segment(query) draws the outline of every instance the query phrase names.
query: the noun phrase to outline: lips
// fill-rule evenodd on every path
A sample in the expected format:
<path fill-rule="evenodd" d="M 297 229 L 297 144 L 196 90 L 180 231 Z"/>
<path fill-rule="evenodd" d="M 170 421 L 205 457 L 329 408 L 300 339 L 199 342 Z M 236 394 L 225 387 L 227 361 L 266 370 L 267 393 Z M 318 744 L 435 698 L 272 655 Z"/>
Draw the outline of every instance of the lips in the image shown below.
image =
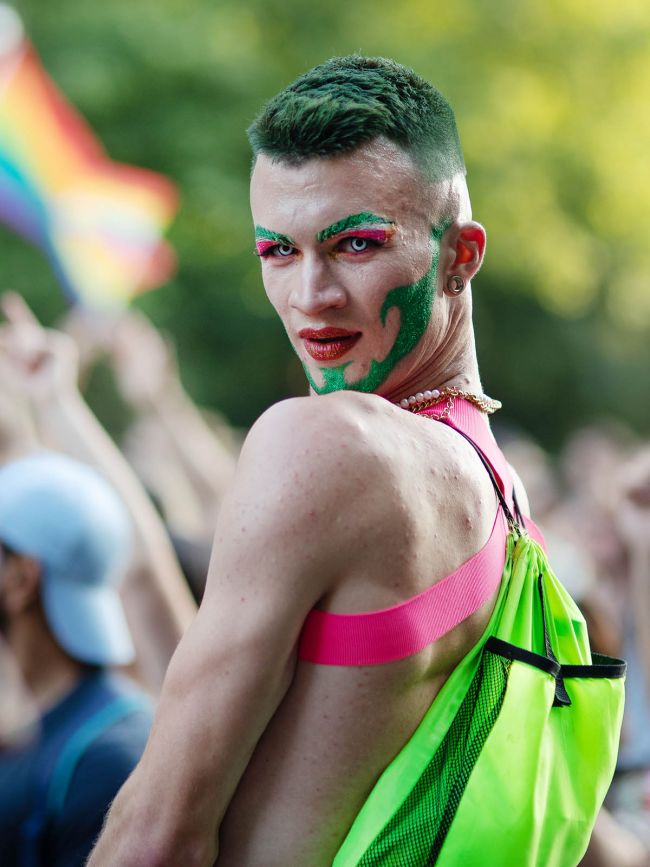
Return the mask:
<path fill-rule="evenodd" d="M 361 332 L 357 332 L 339 328 L 328 327 L 321 329 L 303 329 L 299 332 L 299 336 L 302 340 L 308 354 L 316 361 L 332 361 L 337 360 L 349 352 L 361 337 Z"/>

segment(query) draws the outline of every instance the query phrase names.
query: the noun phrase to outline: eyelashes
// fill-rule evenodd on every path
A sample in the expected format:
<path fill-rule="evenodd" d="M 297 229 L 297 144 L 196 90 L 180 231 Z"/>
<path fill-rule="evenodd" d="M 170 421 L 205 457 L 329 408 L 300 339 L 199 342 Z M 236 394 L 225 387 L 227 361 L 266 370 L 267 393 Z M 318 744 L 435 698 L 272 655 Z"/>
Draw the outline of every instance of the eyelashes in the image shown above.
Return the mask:
<path fill-rule="evenodd" d="M 394 234 L 394 230 L 381 229 L 358 229 L 342 237 L 342 241 L 358 239 L 363 239 L 369 241 L 375 246 L 380 246 L 387 242 L 392 236 Z"/>
<path fill-rule="evenodd" d="M 266 239 L 257 239 L 255 249 L 254 251 L 257 256 L 264 257 L 270 255 L 275 248 L 281 246 L 289 246 L 287 245 L 280 245 L 278 242 Z"/>
<path fill-rule="evenodd" d="M 332 251 L 334 255 L 340 253 L 355 256 L 359 256 L 374 248 L 379 248 L 385 245 L 394 232 L 384 230 L 372 230 L 358 230 L 339 239 Z M 254 253 L 261 258 L 289 258 L 297 252 L 297 248 L 292 245 L 279 243 L 275 241 L 264 239 L 257 239 Z M 348 249 L 344 249 L 347 244 Z"/>

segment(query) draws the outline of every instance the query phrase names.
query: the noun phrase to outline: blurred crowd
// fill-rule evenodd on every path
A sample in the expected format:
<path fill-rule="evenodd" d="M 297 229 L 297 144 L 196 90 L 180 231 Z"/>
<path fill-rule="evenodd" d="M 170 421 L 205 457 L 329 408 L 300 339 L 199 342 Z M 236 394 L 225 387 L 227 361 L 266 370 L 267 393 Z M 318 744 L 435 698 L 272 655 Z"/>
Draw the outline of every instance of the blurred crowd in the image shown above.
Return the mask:
<path fill-rule="evenodd" d="M 152 710 L 171 656 L 196 610 L 206 578 L 216 512 L 234 468 L 238 437 L 218 418 L 199 411 L 182 388 L 171 345 L 138 313 L 111 316 L 75 311 L 56 329 L 43 329 L 21 297 L 8 292 L 0 300 L 4 322 L 0 326 L 0 734 L 0 857 L 5 867 L 73 867 L 84 864 L 110 803 L 142 754 L 152 719 Z M 133 422 L 119 447 L 107 433 L 83 397 L 83 382 L 99 357 L 109 361 L 116 384 Z"/>
<path fill-rule="evenodd" d="M 55 330 L 42 328 L 21 297 L 9 292 L 0 299 L 0 503 L 0 848 L 13 852 L 6 864 L 81 865 L 101 825 L 103 812 L 142 751 L 153 705 L 173 650 L 200 601 L 206 577 L 216 514 L 234 469 L 240 438 L 224 419 L 196 407 L 181 383 L 173 345 L 140 313 L 101 314 L 77 308 Z M 546 536 L 551 565 L 582 608 L 594 650 L 628 660 L 627 696 L 619 765 L 602 817 L 602 850 L 591 852 L 585 864 L 623 866 L 647 863 L 650 844 L 650 443 L 640 441 L 617 419 L 577 431 L 554 458 L 526 435 L 495 425 L 495 435 L 527 488 L 533 516 Z M 83 398 L 84 383 L 99 358 L 109 363 L 117 390 L 129 412 L 131 422 L 119 446 L 110 438 Z M 106 484 L 122 505 L 131 530 L 119 575 L 106 547 L 117 512 L 94 493 L 96 484 Z M 74 813 L 75 792 L 84 792 L 84 772 L 94 780 L 107 766 L 113 770 L 92 822 L 80 823 Z M 62 593 L 77 612 L 76 631 L 88 628 L 88 638 L 76 646 L 56 604 Z M 45 775 L 34 783 L 28 772 L 38 748 Z M 13 833 L 5 827 L 7 785 L 16 815 Z M 24 776 L 24 805 L 16 791 L 17 767 Z M 119 668 L 122 680 L 113 682 L 106 673 Z M 71 753 L 76 757 L 66 772 L 60 770 Z M 69 538 L 69 555 L 55 559 Z"/>

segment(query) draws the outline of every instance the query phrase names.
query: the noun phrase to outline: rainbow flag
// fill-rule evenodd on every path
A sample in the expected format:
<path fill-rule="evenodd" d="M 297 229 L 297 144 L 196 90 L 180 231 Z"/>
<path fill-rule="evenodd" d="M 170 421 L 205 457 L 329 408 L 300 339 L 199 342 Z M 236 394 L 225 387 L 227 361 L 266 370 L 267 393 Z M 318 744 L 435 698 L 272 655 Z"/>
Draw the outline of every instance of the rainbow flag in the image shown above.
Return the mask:
<path fill-rule="evenodd" d="M 125 304 L 136 294 L 157 286 L 170 276 L 175 266 L 173 251 L 161 236 L 176 210 L 177 199 L 174 186 L 163 175 L 111 161 L 92 132 L 47 76 L 31 44 L 23 36 L 12 45 L 0 47 L 0 221 L 45 251 L 70 302 L 103 307 Z"/>

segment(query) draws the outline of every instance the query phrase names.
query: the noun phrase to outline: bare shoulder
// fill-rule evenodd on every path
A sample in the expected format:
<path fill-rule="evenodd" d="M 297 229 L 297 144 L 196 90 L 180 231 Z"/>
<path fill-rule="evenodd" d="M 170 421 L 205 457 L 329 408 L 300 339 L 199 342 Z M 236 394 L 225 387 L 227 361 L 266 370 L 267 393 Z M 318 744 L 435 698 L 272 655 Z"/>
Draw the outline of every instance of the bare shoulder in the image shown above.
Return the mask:
<path fill-rule="evenodd" d="M 389 483 L 394 470 L 382 434 L 390 404 L 372 395 L 339 393 L 318 397 L 295 398 L 278 403 L 265 412 L 252 427 L 242 449 L 229 501 L 234 497 L 240 507 L 255 513 L 255 530 L 277 545 L 297 538 L 308 539 L 312 557 L 325 556 L 334 569 L 339 567 L 337 560 L 348 555 L 366 526 L 385 519 L 386 507 L 382 492 Z M 331 545 L 335 533 L 336 545 Z"/>
<path fill-rule="evenodd" d="M 295 483 L 299 483 L 306 475 L 311 479 L 338 481 L 344 484 L 355 467 L 370 471 L 380 463 L 382 453 L 380 432 L 386 412 L 386 402 L 376 396 L 349 392 L 338 392 L 330 395 L 293 398 L 275 404 L 260 417 L 251 429 L 242 449 L 241 460 L 243 464 L 265 462 L 268 467 L 269 480 L 291 474 Z"/>
<path fill-rule="evenodd" d="M 251 429 L 241 453 L 242 468 L 251 467 L 272 486 L 283 483 L 290 478 L 293 489 L 298 491 L 304 486 L 311 490 L 316 483 L 321 496 L 335 494 L 341 507 L 340 495 L 352 488 L 356 497 L 369 487 L 380 493 L 383 486 L 393 487 L 413 483 L 413 472 L 426 475 L 429 468 L 434 478 L 441 474 L 454 483 L 451 487 L 460 494 L 477 486 L 484 488 L 487 477 L 478 459 L 470 457 L 474 451 L 458 434 L 446 425 L 409 414 L 373 394 L 341 391 L 329 395 L 289 399 L 275 404 L 261 416 Z M 383 511 L 390 505 L 384 502 Z"/>
<path fill-rule="evenodd" d="M 281 498 L 287 519 L 292 508 L 300 515 L 330 521 L 333 514 L 341 525 L 351 511 L 355 514 L 350 518 L 356 534 L 367 528 L 402 526 L 414 516 L 408 513 L 426 509 L 435 514 L 438 502 L 446 517 L 451 518 L 458 511 L 462 523 L 467 511 L 475 511 L 480 501 L 492 493 L 488 476 L 470 446 L 454 431 L 446 425 L 409 414 L 376 395 L 353 392 L 338 392 L 325 396 L 290 399 L 274 405 L 253 426 L 241 453 L 241 471 L 263 483 L 273 500 Z"/>
<path fill-rule="evenodd" d="M 283 400 L 273 405 L 262 414 L 252 427 L 250 433 L 265 432 L 271 433 L 283 427 L 294 428 L 297 434 L 305 433 L 311 436 L 316 433 L 322 436 L 346 437 L 352 428 L 358 429 L 364 422 L 369 425 L 382 415 L 382 410 L 391 404 L 373 394 L 365 394 L 353 391 L 338 391 L 327 395 L 298 397 Z M 338 425 L 345 425 L 342 429 Z M 300 427 L 295 428 L 298 422 Z"/>
<path fill-rule="evenodd" d="M 494 495 L 487 475 L 469 445 L 446 425 L 413 416 L 374 395 L 339 392 L 331 395 L 290 399 L 274 405 L 259 418 L 246 437 L 232 487 L 222 503 L 215 538 L 212 573 L 229 574 L 258 571 L 257 564 L 264 563 L 265 584 L 278 586 L 278 598 L 287 599 L 287 587 L 295 603 L 311 606 L 332 589 L 345 586 L 349 576 L 379 576 L 384 571 L 409 576 L 408 557 L 441 557 L 441 568 L 453 568 L 477 550 L 487 537 L 494 514 Z M 462 544 L 449 542 L 447 555 L 444 540 L 462 539 Z"/>

